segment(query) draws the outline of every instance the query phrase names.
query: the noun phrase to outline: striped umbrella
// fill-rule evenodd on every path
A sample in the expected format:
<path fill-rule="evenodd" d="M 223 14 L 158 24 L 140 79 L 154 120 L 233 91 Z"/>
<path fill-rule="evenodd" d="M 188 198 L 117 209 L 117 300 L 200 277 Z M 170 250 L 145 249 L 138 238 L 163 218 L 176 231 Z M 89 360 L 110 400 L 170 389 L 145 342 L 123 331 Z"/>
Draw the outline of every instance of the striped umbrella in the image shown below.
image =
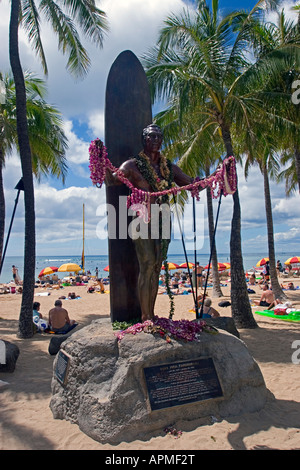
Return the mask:
<path fill-rule="evenodd" d="M 264 266 L 269 259 L 268 257 L 264 258 L 263 258 L 257 262 L 256 266 L 259 267 Z"/>
<path fill-rule="evenodd" d="M 195 266 L 194 263 L 189 262 L 187 265 L 187 263 L 183 263 L 178 266 L 181 268 L 188 268 L 186 267 L 193 268 Z"/>
<path fill-rule="evenodd" d="M 287 264 L 291 264 L 300 263 L 300 257 L 296 256 L 295 256 L 293 257 L 292 257 L 287 260 L 286 260 L 284 264 L 289 265 Z"/>
<path fill-rule="evenodd" d="M 109 265 L 105 267 L 104 270 L 104 271 L 109 272 Z"/>
<path fill-rule="evenodd" d="M 180 269 L 180 266 L 178 264 L 169 262 L 167 263 L 168 267 L 169 270 Z M 164 264 L 161 269 L 165 269 Z"/>
<path fill-rule="evenodd" d="M 224 263 L 220 263 L 219 261 L 218 266 L 218 271 L 222 271 L 228 269 L 226 265 Z M 203 268 L 206 269 L 208 269 L 208 266 L 211 270 L 211 265 L 207 265 Z"/>
<path fill-rule="evenodd" d="M 41 277 L 45 275 L 54 274 L 52 273 L 57 272 L 58 268 L 59 267 L 55 267 L 54 266 L 50 267 L 47 267 L 41 270 L 41 271 L 38 276 L 39 277 Z"/>

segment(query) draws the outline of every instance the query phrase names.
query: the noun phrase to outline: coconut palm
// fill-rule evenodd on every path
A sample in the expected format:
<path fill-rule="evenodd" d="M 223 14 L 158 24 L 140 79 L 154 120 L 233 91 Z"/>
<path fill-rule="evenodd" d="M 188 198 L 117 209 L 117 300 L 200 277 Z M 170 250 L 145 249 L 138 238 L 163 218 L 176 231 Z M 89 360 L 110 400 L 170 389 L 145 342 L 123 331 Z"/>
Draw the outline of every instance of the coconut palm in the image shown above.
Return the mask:
<path fill-rule="evenodd" d="M 63 124 L 60 114 L 57 109 L 46 103 L 44 99 L 46 92 L 45 82 L 27 71 L 25 74 L 25 83 L 27 94 L 27 109 L 28 129 L 32 158 L 33 172 L 37 178 L 50 174 L 60 178 L 64 181 L 67 170 L 67 166 L 65 157 L 65 153 L 67 146 L 67 140 L 62 128 Z M 13 148 L 18 148 L 18 144 L 16 124 L 16 106 L 15 85 L 11 74 L 6 74 L 2 80 L 5 92 L 5 100 L 0 106 L 0 216 L 0 263 L 3 246 L 5 214 L 5 203 L 3 185 L 3 177 L 2 173 L 5 163 L 5 158 L 11 154 Z"/>
<path fill-rule="evenodd" d="M 292 166 L 283 172 L 281 176 L 285 175 L 288 181 L 294 176 L 294 184 L 297 180 L 297 157 L 296 144 L 299 133 L 299 112 L 293 104 L 290 97 L 291 84 L 296 74 L 296 70 L 288 69 L 276 77 L 276 81 L 271 80 L 266 83 L 266 95 L 276 94 L 278 104 L 274 110 L 274 118 L 268 120 L 267 126 L 260 125 L 255 131 L 256 137 L 254 147 L 249 141 L 247 147 L 248 158 L 245 167 L 247 173 L 249 163 L 257 163 L 263 175 L 269 252 L 271 280 L 275 298 L 285 299 L 286 297 L 279 284 L 277 277 L 275 254 L 273 220 L 269 177 L 278 178 L 280 163 L 286 163 L 291 158 L 291 154 L 288 150 L 294 146 L 295 150 L 292 155 Z M 270 54 L 281 46 L 299 42 L 297 27 L 294 22 L 286 20 L 284 10 L 278 12 L 278 19 L 276 23 L 258 22 L 250 32 L 249 41 L 253 46 L 254 54 L 258 57 Z M 283 154 L 280 160 L 279 154 L 283 150 Z M 271 106 L 268 101 L 265 106 Z M 245 136 L 244 142 L 248 141 Z M 291 169 L 294 173 L 292 176 Z"/>
<path fill-rule="evenodd" d="M 84 35 L 101 47 L 103 43 L 103 33 L 108 29 L 104 12 L 97 8 L 94 0 L 87 1 L 83 0 L 65 1 L 62 6 L 53 0 L 41 0 L 38 4 L 33 1 L 23 0 L 11 0 L 11 8 L 9 34 L 9 57 L 16 88 L 16 108 L 18 143 L 20 152 L 22 172 L 24 187 L 25 227 L 24 264 L 26 268 L 26 276 L 24 280 L 18 335 L 25 338 L 32 336 L 32 304 L 34 292 L 35 257 L 35 218 L 34 195 L 32 168 L 32 161 L 28 130 L 26 103 L 26 92 L 23 72 L 20 60 L 18 34 L 20 26 L 24 28 L 30 43 L 40 58 L 45 72 L 47 74 L 47 65 L 40 34 L 40 13 L 42 14 L 57 36 L 59 49 L 68 55 L 67 67 L 69 71 L 78 75 L 83 75 L 87 72 L 90 62 L 87 52 L 83 46 L 73 20 L 77 21 Z"/>
<path fill-rule="evenodd" d="M 165 27 L 161 30 L 157 46 L 145 56 L 144 61 L 152 92 L 153 99 L 165 99 L 177 102 L 178 118 L 183 127 L 188 114 L 200 115 L 206 119 L 199 119 L 200 124 L 195 136 L 192 146 L 198 146 L 205 131 L 210 130 L 210 134 L 221 138 L 227 156 L 234 155 L 234 136 L 243 133 L 246 129 L 250 137 L 254 140 L 253 126 L 270 118 L 274 118 L 275 96 L 273 96 L 272 108 L 262 108 L 266 101 L 266 82 L 290 68 L 296 62 L 299 66 L 299 50 L 295 44 L 280 45 L 275 51 L 260 57 L 252 63 L 245 55 L 245 49 L 248 31 L 257 20 L 256 16 L 260 2 L 250 13 L 240 12 L 231 13 L 221 20 L 217 0 L 212 3 L 211 11 L 205 1 L 198 1 L 196 11 L 190 12 L 186 9 L 180 16 L 170 16 L 165 22 Z M 251 328 L 257 326 L 250 307 L 244 272 L 241 244 L 241 212 L 238 189 L 233 196 L 233 213 L 231 225 L 230 251 L 231 271 L 231 292 L 232 314 L 238 327 Z"/>

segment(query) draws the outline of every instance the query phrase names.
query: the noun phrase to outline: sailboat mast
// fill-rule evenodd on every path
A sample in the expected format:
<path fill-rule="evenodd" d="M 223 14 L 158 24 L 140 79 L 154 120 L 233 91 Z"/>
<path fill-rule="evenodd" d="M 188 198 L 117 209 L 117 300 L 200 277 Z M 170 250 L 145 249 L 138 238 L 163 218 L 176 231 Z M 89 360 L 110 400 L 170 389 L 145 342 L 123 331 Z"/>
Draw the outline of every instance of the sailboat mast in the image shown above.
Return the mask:
<path fill-rule="evenodd" d="M 83 241 L 82 258 L 82 269 L 83 273 L 85 269 L 84 262 L 85 264 L 84 248 L 84 243 L 85 231 L 85 227 L 84 212 L 85 206 L 83 203 Z"/>

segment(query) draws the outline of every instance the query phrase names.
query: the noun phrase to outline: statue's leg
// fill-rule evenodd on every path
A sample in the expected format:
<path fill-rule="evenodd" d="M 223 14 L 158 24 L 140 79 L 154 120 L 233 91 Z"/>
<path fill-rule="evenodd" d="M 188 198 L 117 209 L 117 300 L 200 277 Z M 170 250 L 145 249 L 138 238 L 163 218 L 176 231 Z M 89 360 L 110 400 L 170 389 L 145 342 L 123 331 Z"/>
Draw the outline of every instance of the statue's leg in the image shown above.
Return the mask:
<path fill-rule="evenodd" d="M 159 282 L 159 278 L 162 267 L 162 252 L 161 241 L 159 240 L 153 240 L 153 243 L 155 255 L 155 263 L 153 267 L 152 278 L 152 282 L 151 297 L 153 316 L 154 314 L 154 309 L 158 291 Z"/>
<path fill-rule="evenodd" d="M 140 269 L 138 283 L 138 287 L 142 316 L 142 321 L 151 320 L 154 315 L 154 305 L 153 298 L 157 296 L 156 280 L 158 285 L 159 273 L 157 277 L 158 266 L 157 251 L 156 243 L 157 245 L 157 240 L 139 238 L 134 240 L 135 247 Z"/>

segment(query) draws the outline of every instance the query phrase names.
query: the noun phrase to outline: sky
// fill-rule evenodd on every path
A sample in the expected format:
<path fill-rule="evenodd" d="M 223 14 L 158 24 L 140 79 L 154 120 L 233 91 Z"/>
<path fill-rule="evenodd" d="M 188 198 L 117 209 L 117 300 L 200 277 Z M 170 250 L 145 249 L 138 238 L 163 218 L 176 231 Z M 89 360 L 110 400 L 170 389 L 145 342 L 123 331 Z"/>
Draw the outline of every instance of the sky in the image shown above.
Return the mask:
<path fill-rule="evenodd" d="M 105 92 L 108 73 L 117 56 L 124 50 L 131 50 L 138 58 L 156 44 L 158 32 L 168 14 L 180 12 L 188 3 L 182 0 L 152 0 L 148 3 L 141 0 L 103 0 L 96 4 L 107 13 L 110 29 L 104 40 L 104 47 L 100 49 L 84 40 L 93 64 L 84 80 L 75 80 L 65 69 L 67 59 L 57 50 L 57 41 L 47 24 L 42 23 L 42 38 L 49 70 L 46 80 L 48 89 L 47 101 L 58 108 L 63 116 L 65 132 L 68 138 L 67 158 L 69 169 L 65 184 L 53 178 L 44 178 L 39 182 L 35 180 L 35 191 L 37 255 L 80 255 L 82 247 L 83 203 L 85 208 L 85 253 L 89 255 L 105 255 L 108 251 L 107 234 L 105 230 L 105 188 L 93 188 L 89 171 L 89 144 L 97 137 L 104 140 L 104 112 Z M 242 240 L 244 253 L 267 253 L 267 235 L 262 175 L 256 166 L 252 168 L 246 181 L 243 174 L 243 169 L 238 166 L 239 190 L 242 214 Z M 271 183 L 271 188 L 276 250 L 277 254 L 295 250 L 295 255 L 299 254 L 300 228 L 300 213 L 299 194 L 286 199 L 284 184 Z M 20 159 L 14 151 L 7 159 L 3 176 L 6 202 L 6 230 L 8 229 L 17 192 L 14 188 L 21 177 Z M 232 211 L 232 197 L 222 199 L 216 242 L 218 253 L 229 253 L 229 246 Z M 24 244 L 24 205 L 21 193 L 7 250 L 7 256 L 23 256 Z M 10 1 L 0 0 L 0 69 L 3 73 L 9 70 L 8 37 Z M 196 207 L 197 249 L 204 254 L 209 252 L 205 197 L 204 193 Z M 44 78 L 40 64 L 27 42 L 24 33 L 20 30 L 20 52 L 23 69 L 31 71 Z M 184 223 L 187 249 L 193 249 L 192 226 L 192 203 L 187 208 Z M 236 0 L 220 0 L 221 9 L 252 8 L 255 2 L 248 0 L 242 3 Z M 182 253 L 182 244 L 176 224 L 169 253 Z M 285 0 L 284 5 L 286 13 L 293 18 L 290 8 L 293 0 Z M 157 109 L 157 105 L 153 107 L 153 115 Z M 218 200 L 214 202 L 216 213 Z"/>

